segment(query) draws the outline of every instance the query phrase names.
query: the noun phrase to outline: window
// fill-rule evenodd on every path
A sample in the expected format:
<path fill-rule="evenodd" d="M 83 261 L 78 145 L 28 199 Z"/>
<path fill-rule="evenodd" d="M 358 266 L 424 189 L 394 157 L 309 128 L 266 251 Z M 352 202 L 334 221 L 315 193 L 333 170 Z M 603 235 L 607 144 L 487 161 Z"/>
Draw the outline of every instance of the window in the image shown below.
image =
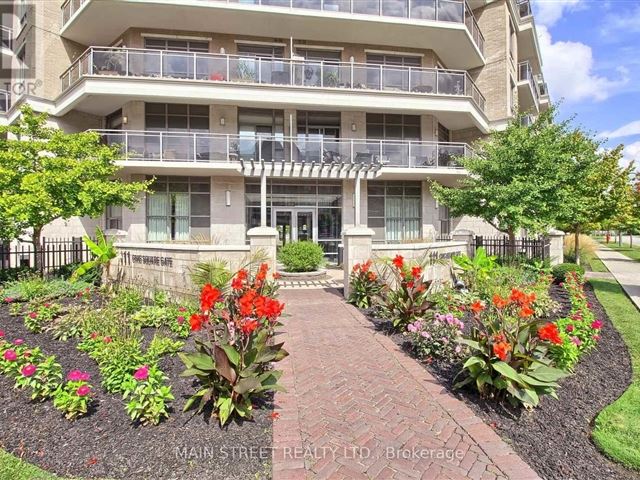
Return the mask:
<path fill-rule="evenodd" d="M 321 61 L 329 63 L 336 63 L 341 61 L 342 55 L 342 51 L 324 50 L 302 49 L 298 48 L 296 52 L 298 55 L 303 57 L 308 60 L 317 61 Z"/>
<path fill-rule="evenodd" d="M 509 102 L 510 110 L 512 115 L 515 115 L 516 113 L 517 108 L 515 100 L 515 94 L 516 86 L 514 81 L 512 77 L 510 80 L 509 98 Z"/>
<path fill-rule="evenodd" d="M 107 116 L 105 122 L 105 128 L 108 130 L 122 130 L 123 120 L 122 109 L 120 109 L 108 115 Z"/>
<path fill-rule="evenodd" d="M 106 229 L 113 230 L 122 230 L 122 206 L 118 205 L 111 205 L 107 207 L 105 217 L 106 217 L 105 222 Z"/>
<path fill-rule="evenodd" d="M 18 62 L 18 77 L 17 79 L 22 88 L 18 89 L 23 94 L 26 90 L 24 83 L 26 75 L 26 69 L 28 68 L 26 64 L 26 44 L 24 43 L 19 49 L 16 55 Z"/>
<path fill-rule="evenodd" d="M 378 54 L 374 54 L 368 53 L 366 59 L 367 57 L 367 63 L 378 65 L 387 65 L 411 67 L 421 67 L 421 56 L 406 56 L 400 55 Z"/>
<path fill-rule="evenodd" d="M 197 240 L 210 241 L 210 177 L 195 177 L 155 176 L 156 180 L 151 187 L 152 192 L 147 195 L 146 209 L 148 241 L 179 241 L 183 242 Z"/>
<path fill-rule="evenodd" d="M 209 132 L 209 105 L 201 105 L 169 104 L 155 103 L 145 103 L 145 124 L 147 130 L 158 131 L 192 131 Z"/>
<path fill-rule="evenodd" d="M 413 240 L 421 238 L 421 182 L 381 182 L 369 181 L 368 186 L 368 226 L 375 232 L 374 241 L 383 242 L 399 242 Z"/>
<path fill-rule="evenodd" d="M 177 40 L 156 38 L 145 38 L 145 48 L 155 50 L 167 50 L 193 52 L 209 52 L 209 45 L 208 41 Z"/>
<path fill-rule="evenodd" d="M 451 137 L 450 130 L 448 129 L 443 125 L 439 123 L 438 124 L 438 141 L 441 142 L 449 142 L 451 141 Z"/>
<path fill-rule="evenodd" d="M 440 204 L 438 209 L 439 211 L 440 235 L 449 235 L 451 228 L 451 223 L 449 207 L 444 205 Z"/>
<path fill-rule="evenodd" d="M 366 117 L 367 127 L 367 138 L 374 139 L 405 140 L 421 140 L 420 116 L 416 115 L 384 114 L 376 114 L 368 113 Z"/>
<path fill-rule="evenodd" d="M 241 56 L 259 57 L 266 58 L 284 58 L 284 46 L 255 44 L 237 44 L 237 54 Z"/>

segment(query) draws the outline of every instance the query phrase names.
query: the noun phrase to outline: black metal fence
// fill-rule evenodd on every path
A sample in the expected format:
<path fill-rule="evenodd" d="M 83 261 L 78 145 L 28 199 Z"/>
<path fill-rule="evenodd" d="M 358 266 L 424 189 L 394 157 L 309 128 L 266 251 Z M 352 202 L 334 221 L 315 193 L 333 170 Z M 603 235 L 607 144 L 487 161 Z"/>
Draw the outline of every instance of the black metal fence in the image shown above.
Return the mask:
<path fill-rule="evenodd" d="M 19 268 L 35 268 L 38 264 L 38 270 L 43 273 L 51 271 L 70 264 L 89 261 L 92 257 L 92 253 L 79 236 L 70 238 L 42 238 L 38 250 L 39 263 L 37 262 L 33 244 L 21 242 L 0 243 L 0 270 Z"/>
<path fill-rule="evenodd" d="M 475 236 L 474 241 L 474 250 L 480 247 L 484 248 L 488 255 L 497 256 L 498 258 L 519 257 L 528 259 L 545 260 L 550 258 L 550 240 L 544 237 L 526 238 L 515 238 L 515 245 L 512 245 L 508 237 L 504 236 L 495 237 Z"/>

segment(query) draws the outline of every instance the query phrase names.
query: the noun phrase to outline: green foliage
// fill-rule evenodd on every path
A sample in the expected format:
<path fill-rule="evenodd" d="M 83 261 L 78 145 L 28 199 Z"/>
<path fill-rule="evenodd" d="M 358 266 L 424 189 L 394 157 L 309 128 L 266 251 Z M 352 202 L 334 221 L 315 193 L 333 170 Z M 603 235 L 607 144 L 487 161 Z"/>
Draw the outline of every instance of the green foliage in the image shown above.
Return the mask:
<path fill-rule="evenodd" d="M 93 242 L 88 236 L 83 236 L 83 241 L 89 248 L 94 258 L 82 264 L 73 272 L 72 279 L 74 280 L 82 278 L 88 275 L 93 271 L 106 272 L 108 278 L 110 263 L 117 255 L 116 249 L 114 245 L 114 239 L 107 239 L 101 229 L 96 227 L 96 236 L 97 242 Z"/>
<path fill-rule="evenodd" d="M 192 282 L 200 289 L 209 284 L 221 290 L 227 287 L 232 276 L 228 263 L 226 260 L 215 258 L 206 262 L 200 262 L 196 264 L 190 274 Z"/>
<path fill-rule="evenodd" d="M 165 306 L 149 305 L 140 306 L 140 309 L 131 315 L 131 320 L 137 325 L 141 327 L 153 327 L 157 328 L 164 325 L 170 325 L 168 324 L 176 318 L 176 310 L 177 309 Z"/>
<path fill-rule="evenodd" d="M 463 278 L 467 286 L 471 288 L 488 279 L 497 266 L 496 257 L 487 255 L 486 250 L 482 247 L 478 247 L 473 258 L 463 255 L 454 256 L 453 261 L 458 268 L 462 270 L 463 274 Z"/>
<path fill-rule="evenodd" d="M 286 272 L 309 272 L 318 270 L 324 259 L 324 252 L 321 246 L 315 243 L 308 241 L 301 241 L 297 242 L 292 242 L 283 246 L 278 253 L 278 260 L 284 265 Z"/>
<path fill-rule="evenodd" d="M 144 301 L 144 295 L 139 289 L 132 287 L 120 287 L 110 300 L 110 308 L 111 308 L 127 315 L 132 315 L 142 308 Z"/>
<path fill-rule="evenodd" d="M 34 276 L 27 276 L 17 281 L 6 283 L 0 294 L 0 298 L 11 298 L 15 301 L 29 302 L 34 301 L 44 301 L 62 297 L 72 297 L 90 285 L 82 281 L 74 282 L 58 279 L 45 279 Z"/>
<path fill-rule="evenodd" d="M 554 266 L 552 270 L 552 274 L 556 282 L 564 282 L 566 277 L 568 273 L 573 272 L 577 273 L 582 276 L 585 272 L 583 267 L 574 263 L 563 263 Z"/>
<path fill-rule="evenodd" d="M 110 393 L 122 393 L 126 381 L 135 371 L 138 366 L 145 360 L 141 350 L 141 343 L 140 338 L 133 337 L 126 339 L 113 339 L 109 342 L 103 341 L 90 355 L 98 364 L 102 380 L 102 385 L 105 390 Z"/>
<path fill-rule="evenodd" d="M 59 304 L 51 303 L 45 303 L 35 308 L 31 309 L 24 317 L 24 323 L 26 328 L 33 333 L 40 333 L 46 325 L 47 325 L 61 312 L 61 307 Z"/>
<path fill-rule="evenodd" d="M 16 380 L 16 388 L 30 388 L 32 392 L 31 399 L 35 401 L 43 401 L 51 398 L 60 387 L 62 380 L 62 368 L 60 364 L 55 361 L 55 356 L 50 356 L 35 365 L 36 370 L 34 374 L 30 376 L 21 375 Z"/>
<path fill-rule="evenodd" d="M 85 327 L 87 320 L 91 315 L 86 308 L 79 306 L 71 306 L 65 315 L 55 318 L 45 327 L 45 331 L 48 331 L 56 340 L 65 341 L 71 338 L 77 338 L 82 336 L 85 331 Z"/>
<path fill-rule="evenodd" d="M 132 376 L 123 383 L 123 399 L 128 401 L 126 406 L 126 410 L 132 421 L 137 421 L 144 425 L 151 424 L 156 425 L 164 418 L 168 418 L 169 414 L 168 409 L 168 404 L 175 399 L 171 392 L 171 387 L 164 384 L 168 378 L 163 373 L 156 365 L 150 367 L 144 366 L 139 370 L 144 369 L 148 375 L 146 379 L 142 379 L 138 380 Z"/>
<path fill-rule="evenodd" d="M 383 286 L 378 277 L 377 273 L 371 270 L 373 263 L 369 260 L 362 264 L 355 264 L 350 275 L 350 285 L 348 302 L 360 308 L 369 308 L 373 306 L 374 299 L 382 292 Z"/>
<path fill-rule="evenodd" d="M 184 342 L 179 340 L 175 340 L 160 333 L 156 333 L 150 343 L 146 353 L 146 358 L 148 362 L 155 363 L 162 357 L 166 355 L 173 355 L 182 350 L 184 346 Z"/>
<path fill-rule="evenodd" d="M 117 174 L 120 169 L 116 164 L 120 147 L 104 145 L 97 132 L 85 132 L 69 134 L 46 125 L 46 115 L 35 115 L 31 107 L 24 105 L 21 110 L 21 116 L 18 122 L 12 125 L 0 127 L 0 227 L 0 238 L 11 239 L 27 234 L 29 229 L 33 229 L 33 238 L 38 240 L 43 227 L 58 218 L 68 219 L 75 216 L 86 216 L 94 218 L 102 215 L 107 205 L 123 205 L 133 209 L 139 200 L 139 193 L 147 190 L 149 182 L 127 183 L 119 179 Z"/>
<path fill-rule="evenodd" d="M 507 233 L 512 237 L 521 229 L 542 233 L 555 226 L 559 213 L 564 207 L 568 188 L 574 183 L 572 177 L 576 144 L 575 140 L 576 130 L 571 130 L 569 121 L 557 122 L 557 109 L 552 108 L 540 114 L 532 126 L 522 126 L 520 114 L 510 122 L 505 130 L 492 132 L 486 140 L 481 140 L 474 145 L 476 155 L 458 160 L 469 173 L 455 186 L 447 187 L 434 182 L 432 186 L 433 195 L 439 201 L 448 206 L 452 217 L 467 215 L 482 218 L 502 232 Z"/>
<path fill-rule="evenodd" d="M 23 266 L 21 267 L 16 267 L 12 268 L 0 269 L 0 286 L 8 282 L 15 281 L 26 276 L 35 275 L 37 272 L 35 268 Z"/>
<path fill-rule="evenodd" d="M 92 398 L 90 394 L 83 395 L 79 393 L 82 392 L 81 388 L 85 388 L 92 389 L 91 385 L 86 381 L 81 380 L 77 381 L 68 380 L 64 385 L 60 386 L 54 395 L 54 407 L 64 413 L 67 419 L 72 420 L 84 415 L 88 412 L 88 406 L 90 405 Z"/>

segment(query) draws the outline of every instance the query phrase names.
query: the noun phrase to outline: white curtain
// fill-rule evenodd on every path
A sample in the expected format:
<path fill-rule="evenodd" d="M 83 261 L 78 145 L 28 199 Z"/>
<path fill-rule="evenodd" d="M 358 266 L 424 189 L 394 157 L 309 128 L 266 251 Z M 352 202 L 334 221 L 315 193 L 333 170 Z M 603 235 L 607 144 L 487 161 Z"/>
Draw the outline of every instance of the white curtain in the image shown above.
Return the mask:
<path fill-rule="evenodd" d="M 189 193 L 177 193 L 173 195 L 175 210 L 175 241 L 189 241 Z"/>
<path fill-rule="evenodd" d="M 403 197 L 387 197 L 385 201 L 386 237 L 386 241 L 399 241 L 403 239 Z"/>
<path fill-rule="evenodd" d="M 420 238 L 421 201 L 421 198 L 410 198 L 404 198 L 405 209 L 404 207 L 405 225 L 405 240 L 412 240 Z"/>
<path fill-rule="evenodd" d="M 163 193 L 156 193 L 148 196 L 147 206 L 148 240 L 151 241 L 164 241 L 168 239 L 168 213 L 169 199 L 167 194 Z"/>

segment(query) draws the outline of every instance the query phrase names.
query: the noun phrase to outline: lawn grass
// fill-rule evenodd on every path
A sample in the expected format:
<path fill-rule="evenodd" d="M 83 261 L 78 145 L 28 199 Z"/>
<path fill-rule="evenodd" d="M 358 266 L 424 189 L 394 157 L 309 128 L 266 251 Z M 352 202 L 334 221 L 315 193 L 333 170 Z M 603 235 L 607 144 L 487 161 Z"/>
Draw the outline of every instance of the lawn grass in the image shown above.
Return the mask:
<path fill-rule="evenodd" d="M 640 246 L 636 246 L 630 247 L 627 245 L 620 246 L 619 244 L 611 242 L 608 244 L 601 242 L 601 244 L 613 250 L 617 251 L 634 260 L 640 262 Z"/>
<path fill-rule="evenodd" d="M 609 271 L 602 261 L 600 259 L 595 252 L 593 253 L 586 253 L 583 255 L 581 255 L 581 261 L 584 266 L 589 265 L 590 271 L 603 273 Z"/>
<path fill-rule="evenodd" d="M 56 476 L 47 472 L 16 457 L 0 449 L 0 479 L 23 480 L 62 480 L 61 477 Z"/>
<path fill-rule="evenodd" d="M 592 434 L 595 443 L 608 457 L 632 469 L 640 470 L 640 402 L 640 313 L 616 281 L 604 279 L 590 279 L 598 299 L 605 309 L 610 319 L 625 341 L 631 356 L 633 368 L 633 378 L 632 383 L 626 392 L 617 400 L 606 408 L 597 416 Z"/>

